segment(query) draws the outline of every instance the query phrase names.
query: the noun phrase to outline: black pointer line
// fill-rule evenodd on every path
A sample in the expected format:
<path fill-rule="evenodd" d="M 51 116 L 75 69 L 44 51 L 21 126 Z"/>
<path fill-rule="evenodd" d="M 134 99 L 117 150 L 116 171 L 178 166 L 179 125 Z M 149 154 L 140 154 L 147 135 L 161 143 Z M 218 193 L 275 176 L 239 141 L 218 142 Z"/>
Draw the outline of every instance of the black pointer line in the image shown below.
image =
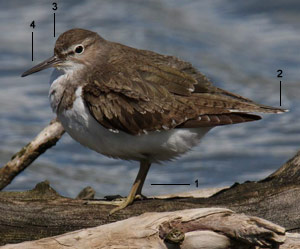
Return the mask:
<path fill-rule="evenodd" d="M 53 13 L 54 15 L 54 38 L 55 36 L 55 13 Z"/>
<path fill-rule="evenodd" d="M 33 30 L 31 33 L 31 59 L 33 62 Z"/>
<path fill-rule="evenodd" d="M 281 84 L 282 82 L 280 80 L 280 107 L 281 105 Z"/>
<path fill-rule="evenodd" d="M 184 184 L 180 183 L 178 184 L 150 184 L 153 185 L 186 185 L 187 186 L 192 184 L 186 184 L 182 183 Z"/>
<path fill-rule="evenodd" d="M 33 60 L 33 30 L 32 32 L 32 62 Z"/>

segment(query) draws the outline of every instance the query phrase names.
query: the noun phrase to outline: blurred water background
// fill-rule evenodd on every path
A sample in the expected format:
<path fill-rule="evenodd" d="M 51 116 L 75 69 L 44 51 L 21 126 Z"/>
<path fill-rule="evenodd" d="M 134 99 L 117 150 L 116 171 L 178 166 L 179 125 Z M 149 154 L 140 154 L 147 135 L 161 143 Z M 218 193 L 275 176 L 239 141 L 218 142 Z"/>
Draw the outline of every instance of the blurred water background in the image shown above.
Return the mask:
<path fill-rule="evenodd" d="M 276 70 L 283 69 L 282 107 L 290 109 L 290 112 L 282 115 L 266 115 L 262 121 L 223 127 L 215 128 L 203 139 L 200 145 L 177 161 L 152 166 L 144 188 L 144 194 L 149 195 L 195 190 L 194 180 L 199 179 L 199 187 L 209 187 L 230 185 L 236 182 L 261 179 L 271 173 L 294 154 L 300 147 L 300 105 L 299 100 L 300 2 L 295 0 L 250 1 L 216 0 L 152 0 L 148 1 L 132 0 L 101 0 L 68 1 L 59 0 L 56 15 L 56 38 L 53 37 L 53 13 L 51 1 L 16 0 L 4 1 L 0 0 L 0 7 L 0 135 L 0 165 L 5 164 L 15 152 L 30 141 L 54 116 L 50 108 L 48 98 L 49 80 L 51 69 L 25 78 L 20 77 L 22 72 L 52 55 L 55 41 L 59 34 L 71 28 L 77 27 L 89 29 L 97 32 L 107 39 L 138 48 L 153 50 L 160 53 L 174 55 L 190 62 L 213 81 L 218 86 L 242 95 L 264 104 L 279 106 L 279 79 Z M 137 173 L 138 163 L 107 158 L 83 147 L 65 134 L 55 147 L 46 152 L 8 186 L 6 190 L 23 190 L 32 188 L 36 183 L 48 179 L 53 187 L 64 195 L 74 197 L 83 187 L 90 185 L 96 190 L 98 198 L 109 194 L 127 194 Z M 34 31 L 34 62 L 31 61 L 31 29 L 29 25 L 33 19 L 37 25 Z M 190 183 L 192 186 L 151 186 L 151 183 Z"/>

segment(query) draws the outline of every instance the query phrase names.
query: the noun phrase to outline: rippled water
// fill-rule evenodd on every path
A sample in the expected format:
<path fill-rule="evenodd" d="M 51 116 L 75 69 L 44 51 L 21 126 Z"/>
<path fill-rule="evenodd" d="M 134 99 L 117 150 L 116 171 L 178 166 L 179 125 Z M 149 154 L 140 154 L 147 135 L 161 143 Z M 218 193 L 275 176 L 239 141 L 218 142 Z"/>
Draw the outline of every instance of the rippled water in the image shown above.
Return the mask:
<path fill-rule="evenodd" d="M 157 0 L 145 1 L 133 0 L 97 1 L 88 0 L 84 1 L 59 1 L 59 8 L 56 12 L 56 36 L 68 29 L 78 27 L 94 30 L 101 34 L 104 38 L 136 47 L 176 56 L 189 61 L 212 80 L 218 86 L 243 95 L 258 102 L 279 107 L 279 80 L 276 73 L 279 68 L 283 70 L 282 105 L 291 112 L 281 115 L 266 115 L 264 120 L 251 123 L 215 128 L 204 138 L 199 146 L 179 160 L 161 165 L 153 165 L 148 176 L 144 189 L 145 195 L 195 190 L 194 180 L 199 179 L 200 187 L 223 186 L 239 181 L 260 179 L 268 175 L 294 154 L 300 148 L 299 108 L 299 94 L 300 8 L 300 3 L 296 1 L 246 1 L 220 0 L 187 1 L 177 0 L 162 1 Z M 28 142 L 54 117 L 48 103 L 48 94 L 50 69 L 26 78 L 20 78 L 20 74 L 31 66 L 52 55 L 55 39 L 53 35 L 53 13 L 50 1 L 30 1 L 12 0 L 5 2 L 1 1 L 0 20 L 1 41 L 0 46 L 0 140 L 0 161 L 3 165 L 12 155 Z M 32 188 L 37 182 L 48 179 L 59 192 L 68 196 L 74 196 L 84 187 L 89 185 L 96 189 L 98 197 L 109 194 L 127 194 L 137 172 L 137 163 L 110 159 L 84 148 L 72 140 L 68 135 L 64 135 L 55 148 L 49 150 L 14 180 L 7 190 L 24 189 Z M 34 31 L 34 62 L 31 62 L 31 29 L 29 25 L 34 18 L 37 26 Z M 187 187 L 150 186 L 150 183 L 192 183 Z"/>

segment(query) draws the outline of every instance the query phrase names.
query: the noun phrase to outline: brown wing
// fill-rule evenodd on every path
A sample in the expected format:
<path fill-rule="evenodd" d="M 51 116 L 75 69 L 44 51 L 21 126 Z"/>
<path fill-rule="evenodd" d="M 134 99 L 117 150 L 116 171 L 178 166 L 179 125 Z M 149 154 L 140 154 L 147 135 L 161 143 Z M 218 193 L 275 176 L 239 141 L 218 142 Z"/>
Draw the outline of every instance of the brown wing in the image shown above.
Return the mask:
<path fill-rule="evenodd" d="M 173 94 L 168 91 L 166 87 L 143 82 L 142 78 L 127 74 L 114 74 L 115 71 L 108 70 L 106 73 L 102 72 L 98 80 L 94 80 L 94 84 L 88 84 L 83 89 L 83 97 L 88 107 L 90 112 L 96 120 L 106 128 L 114 130 L 121 130 L 134 135 L 144 133 L 151 131 L 167 129 L 173 128 L 187 120 L 195 116 L 195 111 L 185 104 L 179 102 Z"/>
<path fill-rule="evenodd" d="M 83 97 L 92 115 L 100 124 L 109 129 L 123 131 L 135 135 L 151 131 L 169 129 L 180 127 L 193 127 L 212 126 L 237 123 L 261 119 L 257 116 L 246 112 L 281 112 L 282 110 L 257 104 L 247 99 L 215 87 L 211 83 L 207 78 L 196 70 L 189 64 L 174 57 L 161 55 L 149 51 L 139 50 L 116 44 L 115 49 L 110 52 L 109 60 L 99 68 L 89 81 L 94 83 L 85 85 L 83 89 Z"/>

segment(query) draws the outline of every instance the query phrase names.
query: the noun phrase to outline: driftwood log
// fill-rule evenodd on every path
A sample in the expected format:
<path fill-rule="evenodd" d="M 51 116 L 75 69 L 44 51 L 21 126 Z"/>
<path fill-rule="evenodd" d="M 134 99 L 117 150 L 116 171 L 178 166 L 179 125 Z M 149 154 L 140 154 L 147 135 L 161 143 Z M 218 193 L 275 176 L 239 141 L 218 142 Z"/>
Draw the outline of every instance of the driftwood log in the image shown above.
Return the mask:
<path fill-rule="evenodd" d="M 149 213 L 117 222 L 98 227 L 81 230 L 58 236 L 31 242 L 27 242 L 15 245 L 8 245 L 3 247 L 3 249 L 11 249 L 26 248 L 37 249 L 46 248 L 50 249 L 69 248 L 87 248 L 91 249 L 98 248 L 149 248 L 158 249 L 177 248 L 186 249 L 199 248 L 215 249 L 242 248 L 246 249 L 255 248 L 255 246 L 276 248 L 285 241 L 285 230 L 281 227 L 262 219 L 234 213 L 228 209 L 212 208 L 203 208 L 171 212 L 155 213 Z"/>
<path fill-rule="evenodd" d="M 47 126 L 29 143 L 25 146 L 18 152 L 14 155 L 10 161 L 0 169 L 0 190 L 6 187 L 18 174 L 24 170 L 37 158 L 49 148 L 55 145 L 56 143 L 61 137 L 65 132 L 61 124 L 56 120 L 58 119 L 53 119 L 48 126 Z"/>
<path fill-rule="evenodd" d="M 114 204 L 109 202 L 104 203 L 98 200 L 91 201 L 66 198 L 59 195 L 46 183 L 38 184 L 34 190 L 22 192 L 0 192 L 0 244 L 13 243 L 43 238 L 61 234 L 79 229 L 98 226 L 122 220 L 148 212 L 167 212 L 188 209 L 214 207 L 229 208 L 237 212 L 266 219 L 282 226 L 289 232 L 299 232 L 300 228 L 299 204 L 300 194 L 300 151 L 295 156 L 274 173 L 265 179 L 255 182 L 236 183 L 230 188 L 222 190 L 208 198 L 190 198 L 154 199 L 135 202 L 133 205 L 111 216 L 107 216 Z M 43 149 L 24 151 L 20 154 L 15 155 L 22 159 L 17 160 L 13 158 L 15 164 L 10 162 L 0 170 L 0 174 L 6 174 L 6 178 L 0 175 L 0 181 L 5 180 L 9 174 L 7 169 L 12 169 L 13 174 L 6 183 L 12 180 L 20 168 L 22 171 L 28 164 L 24 167 L 17 167 L 25 156 L 26 161 L 33 161 L 41 151 L 45 151 L 48 145 L 52 145 L 56 142 L 48 143 L 46 138 L 42 143 L 44 145 Z M 51 131 L 52 141 L 57 141 L 63 132 L 59 123 L 55 122 L 58 128 Z M 31 151 L 35 152 L 35 156 L 30 155 Z M 0 187 L 6 184 L 0 182 Z M 293 248 L 300 248 L 300 244 Z"/>

